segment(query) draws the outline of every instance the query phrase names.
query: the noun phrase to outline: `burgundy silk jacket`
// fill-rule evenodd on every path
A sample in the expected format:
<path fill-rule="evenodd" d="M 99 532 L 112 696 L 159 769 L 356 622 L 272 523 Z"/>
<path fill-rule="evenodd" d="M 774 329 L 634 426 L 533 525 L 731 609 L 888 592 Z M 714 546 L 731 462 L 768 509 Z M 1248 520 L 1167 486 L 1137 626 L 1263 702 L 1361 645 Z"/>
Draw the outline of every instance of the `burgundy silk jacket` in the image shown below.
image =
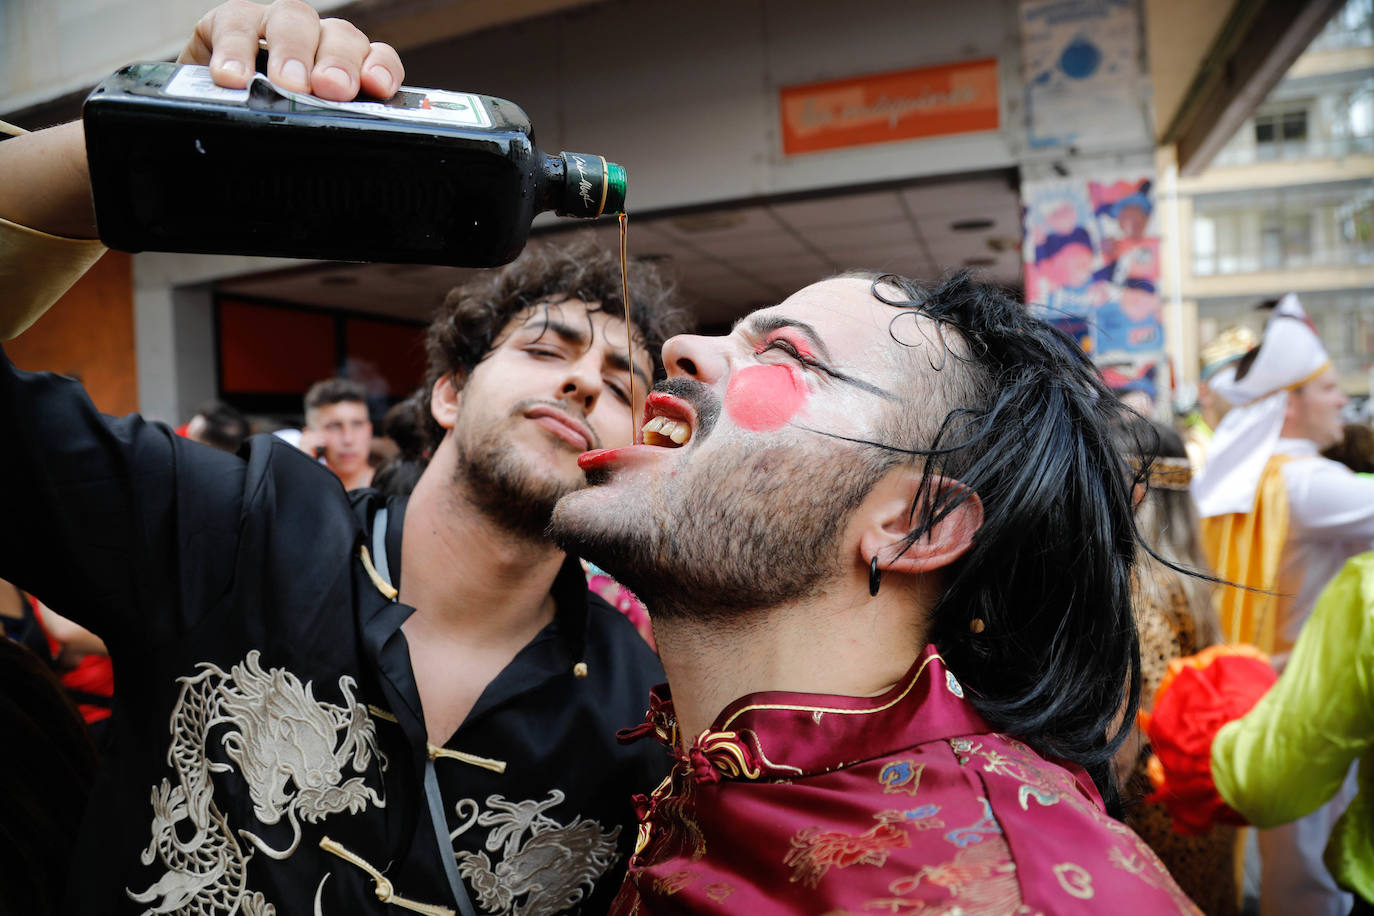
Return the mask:
<path fill-rule="evenodd" d="M 1106 815 L 1097 790 L 1081 767 L 1051 763 L 1015 739 L 990 731 L 932 645 L 898 684 L 882 696 L 862 698 L 777 692 L 755 694 L 736 701 L 696 741 L 650 798 L 638 797 L 641 819 L 637 849 L 612 912 L 618 914 L 940 914 L 999 916 L 1016 914 L 1199 913 L 1152 852 L 1128 827 Z M 678 747 L 675 718 L 666 687 L 655 688 L 645 724 L 622 733 L 622 741 L 653 734 L 672 750 Z"/>

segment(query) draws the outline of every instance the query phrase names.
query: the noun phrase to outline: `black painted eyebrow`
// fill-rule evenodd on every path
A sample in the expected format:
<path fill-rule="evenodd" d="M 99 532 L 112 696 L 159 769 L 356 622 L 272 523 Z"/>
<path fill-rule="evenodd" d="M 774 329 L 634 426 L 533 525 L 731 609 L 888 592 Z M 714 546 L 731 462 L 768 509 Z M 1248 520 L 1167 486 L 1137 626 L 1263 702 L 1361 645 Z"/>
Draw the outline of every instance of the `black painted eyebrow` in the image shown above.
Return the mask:
<path fill-rule="evenodd" d="M 547 314 L 543 319 L 538 321 L 539 333 L 536 340 L 546 332 L 552 332 L 569 345 L 584 349 L 590 346 L 590 334 L 589 330 L 557 320 Z M 631 372 L 641 380 L 645 391 L 649 390 L 652 386 L 649 378 L 639 366 L 630 363 L 625 353 L 617 347 L 609 350 L 605 360 L 615 369 Z M 534 326 L 536 322 L 532 321 L 525 324 L 526 328 Z"/>
<path fill-rule="evenodd" d="M 895 401 L 900 400 L 897 396 L 874 384 L 836 369 L 829 364 L 833 359 L 828 349 L 813 326 L 799 320 L 779 315 L 766 315 L 744 319 L 749 331 L 755 335 L 760 336 L 784 328 L 793 328 L 802 331 L 822 359 L 808 359 L 803 356 L 803 361 L 840 382 L 848 384 L 868 393 L 887 400 Z"/>
<path fill-rule="evenodd" d="M 759 336 L 784 328 L 794 328 L 802 332 L 806 336 L 822 358 L 828 363 L 833 361 L 833 357 L 813 326 L 805 322 L 779 315 L 764 315 L 757 317 L 750 317 L 744 320 L 749 326 L 749 330 Z"/>

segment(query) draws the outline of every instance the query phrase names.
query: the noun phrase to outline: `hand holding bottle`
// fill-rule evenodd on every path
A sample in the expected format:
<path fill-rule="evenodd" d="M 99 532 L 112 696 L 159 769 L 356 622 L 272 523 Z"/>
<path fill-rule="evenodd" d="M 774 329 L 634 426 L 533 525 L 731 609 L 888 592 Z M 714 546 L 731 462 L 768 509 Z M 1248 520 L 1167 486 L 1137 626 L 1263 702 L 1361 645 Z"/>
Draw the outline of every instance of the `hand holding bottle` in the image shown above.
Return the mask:
<path fill-rule="evenodd" d="M 278 0 L 266 6 L 247 0 L 229 0 L 202 16 L 177 63 L 208 65 L 215 84 L 228 88 L 245 88 L 253 72 L 261 40 L 266 42 L 268 56 L 267 77 L 282 87 L 335 101 L 349 101 L 361 92 L 380 98 L 389 98 L 403 82 L 404 70 L 397 52 L 386 43 L 372 42 L 353 24 L 338 18 L 321 19 L 315 9 L 300 0 Z"/>
<path fill-rule="evenodd" d="M 404 71 L 396 51 L 384 43 L 371 43 L 363 33 L 345 20 L 320 18 L 316 10 L 299 0 L 278 0 L 267 6 L 246 0 L 228 0 L 201 18 L 178 60 L 182 63 L 210 64 L 213 81 L 224 87 L 243 88 L 253 73 L 260 40 L 268 42 L 269 76 L 285 87 L 337 101 L 353 99 L 360 90 L 383 99 L 392 95 L 402 82 Z M 97 234 L 81 123 L 74 122 L 0 142 L 0 174 L 25 179 L 0 182 L 0 217 L 46 233 L 75 238 L 93 238 Z"/>

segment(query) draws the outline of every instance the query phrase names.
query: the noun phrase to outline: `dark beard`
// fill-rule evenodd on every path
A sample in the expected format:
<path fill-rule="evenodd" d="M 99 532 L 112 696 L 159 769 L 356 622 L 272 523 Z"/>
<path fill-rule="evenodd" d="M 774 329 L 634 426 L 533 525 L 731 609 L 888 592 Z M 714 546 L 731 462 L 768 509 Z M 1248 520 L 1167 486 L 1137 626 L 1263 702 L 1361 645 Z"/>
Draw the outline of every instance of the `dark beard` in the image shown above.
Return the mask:
<path fill-rule="evenodd" d="M 544 542 L 555 504 L 562 496 L 581 488 L 582 484 L 537 477 L 517 461 L 500 437 L 489 436 L 478 441 L 470 452 L 459 445 L 454 481 L 456 489 L 489 521 L 522 540 Z"/>
<path fill-rule="evenodd" d="M 576 495 L 555 514 L 548 533 L 560 546 L 604 568 L 639 597 L 656 617 L 734 620 L 747 613 L 812 596 L 838 573 L 837 542 L 849 517 L 885 470 L 851 449 L 818 439 L 816 448 L 800 448 L 795 440 L 773 447 L 740 444 L 724 453 L 711 469 L 698 468 L 670 486 L 662 499 L 650 499 L 652 517 L 637 517 L 641 503 L 626 512 L 578 518 Z M 697 382 L 675 386 L 674 393 L 693 401 L 700 415 L 718 413 L 718 405 Z M 693 439 L 702 442 L 710 430 L 701 423 Z"/>

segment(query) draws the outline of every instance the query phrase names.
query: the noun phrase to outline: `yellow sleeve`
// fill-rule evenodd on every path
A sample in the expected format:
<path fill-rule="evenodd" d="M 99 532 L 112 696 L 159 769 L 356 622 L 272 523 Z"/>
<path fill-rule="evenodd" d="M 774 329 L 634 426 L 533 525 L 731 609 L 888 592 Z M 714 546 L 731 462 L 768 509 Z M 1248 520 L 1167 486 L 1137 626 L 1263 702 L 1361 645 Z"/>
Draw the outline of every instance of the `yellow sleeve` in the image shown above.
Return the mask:
<path fill-rule="evenodd" d="M 50 235 L 0 218 L 0 340 L 8 340 L 17 336 L 29 327 L 99 259 L 106 249 L 99 240 L 73 239 Z"/>
<path fill-rule="evenodd" d="M 1246 716 L 1221 728 L 1213 742 L 1210 769 L 1221 797 L 1257 827 L 1266 828 L 1290 821 L 1314 811 L 1338 790 L 1352 762 L 1374 748 L 1374 552 L 1352 558 L 1323 591 L 1278 682 Z"/>

